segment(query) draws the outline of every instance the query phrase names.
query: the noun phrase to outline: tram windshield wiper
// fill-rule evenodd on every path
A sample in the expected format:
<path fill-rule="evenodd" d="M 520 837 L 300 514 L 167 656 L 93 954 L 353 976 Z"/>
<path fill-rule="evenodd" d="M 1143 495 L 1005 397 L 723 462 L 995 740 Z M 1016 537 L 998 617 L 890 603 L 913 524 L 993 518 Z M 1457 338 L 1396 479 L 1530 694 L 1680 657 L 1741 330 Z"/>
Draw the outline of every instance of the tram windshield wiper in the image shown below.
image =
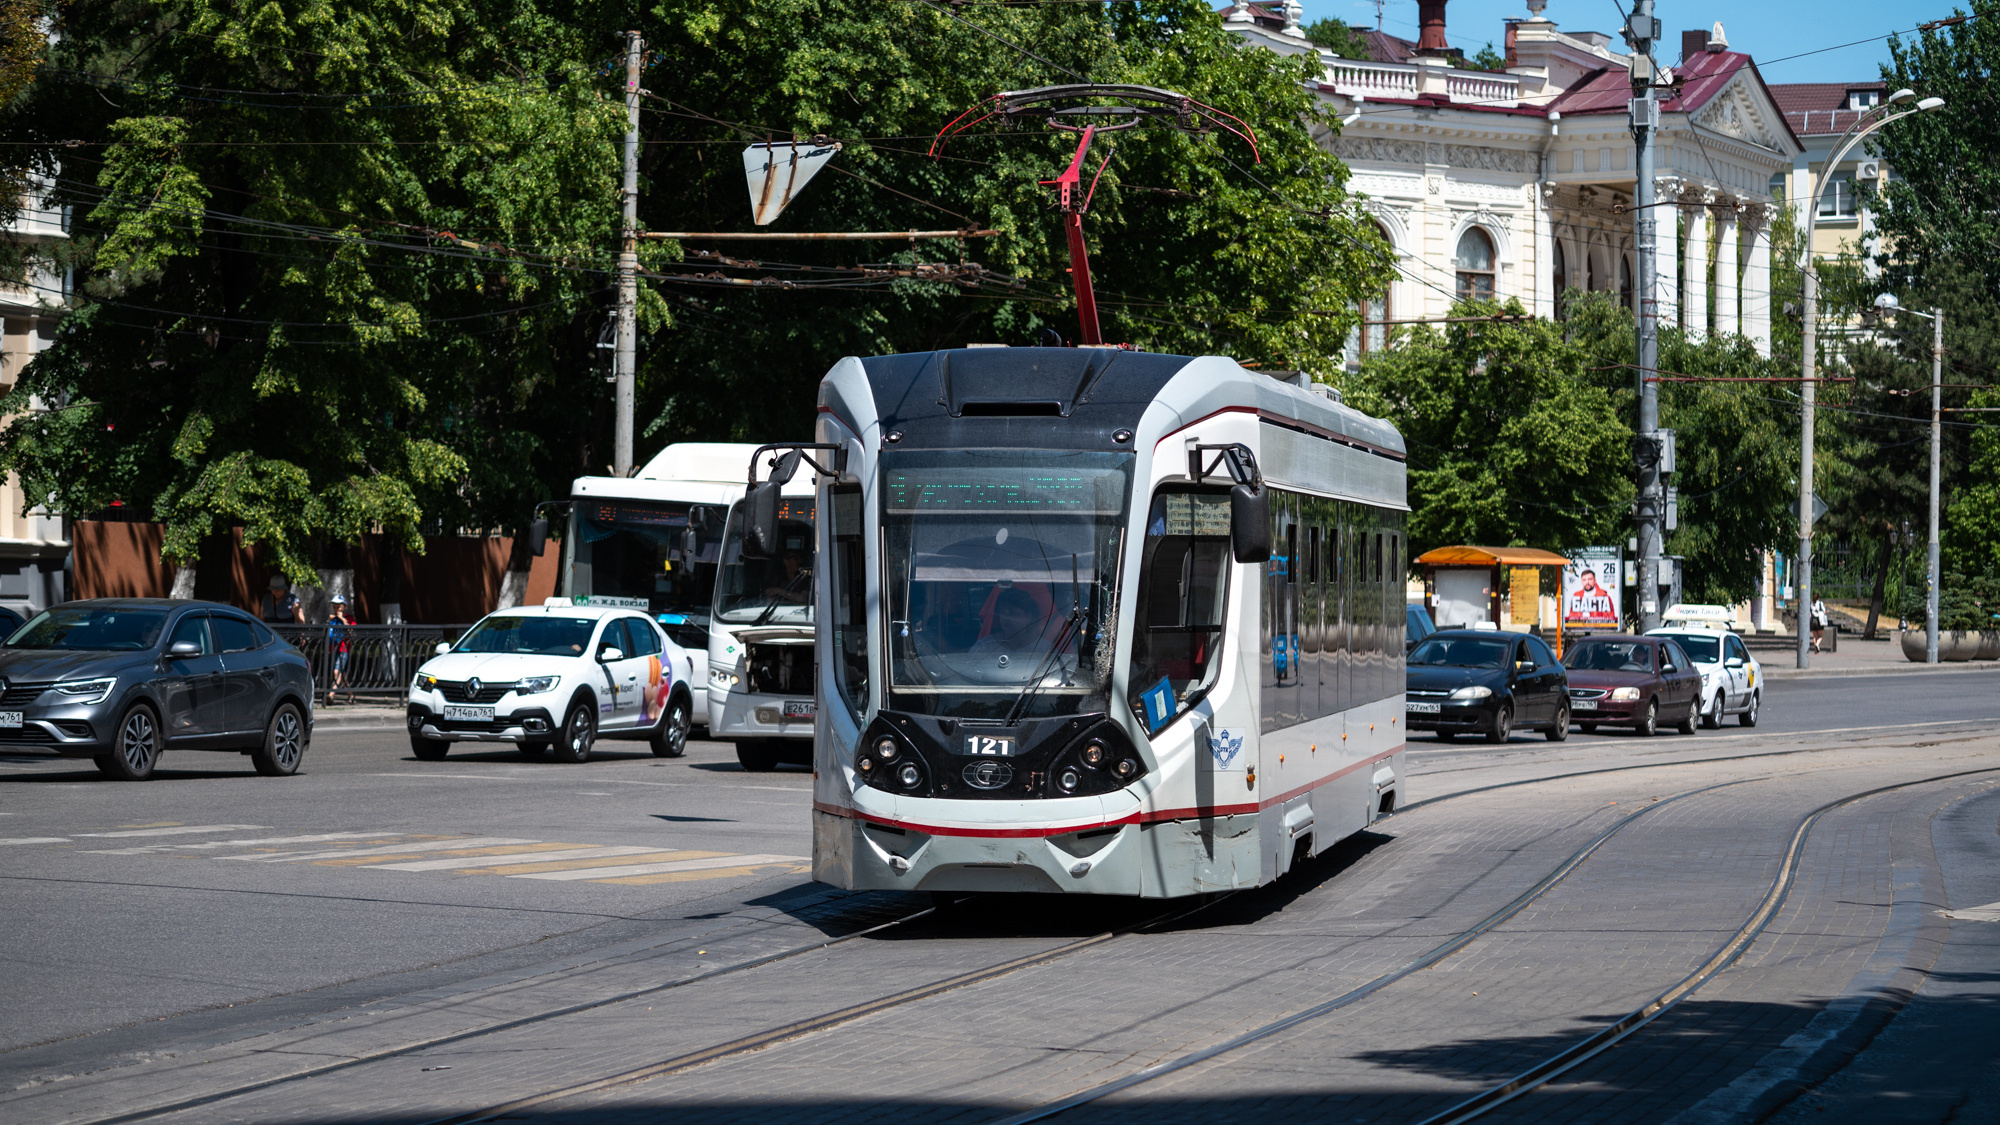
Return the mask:
<path fill-rule="evenodd" d="M 1032 698 L 1039 693 L 1044 682 L 1067 644 L 1079 634 L 1078 626 L 1085 615 L 1083 606 L 1079 603 L 1074 606 L 1056 635 L 1049 652 L 1035 673 L 1024 686 L 1004 718 L 1003 723 L 1010 726 L 1018 722 Z"/>

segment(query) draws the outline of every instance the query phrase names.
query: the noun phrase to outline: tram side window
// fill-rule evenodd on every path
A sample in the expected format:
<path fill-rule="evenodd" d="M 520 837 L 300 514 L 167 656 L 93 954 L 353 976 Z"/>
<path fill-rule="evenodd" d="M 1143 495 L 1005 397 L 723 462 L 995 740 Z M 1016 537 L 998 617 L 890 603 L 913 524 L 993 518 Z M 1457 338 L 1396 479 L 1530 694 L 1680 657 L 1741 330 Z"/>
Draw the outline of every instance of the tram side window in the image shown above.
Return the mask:
<path fill-rule="evenodd" d="M 1211 688 L 1220 669 L 1231 556 L 1229 542 L 1230 508 L 1226 493 L 1167 492 L 1156 495 L 1148 519 L 1142 553 L 1129 690 L 1131 707 L 1150 732 L 1159 732 Z"/>
<path fill-rule="evenodd" d="M 831 584 L 833 645 L 839 654 L 834 673 L 842 696 L 858 721 L 868 703 L 869 641 L 866 619 L 866 575 L 864 523 L 859 486 L 840 486 L 831 490 L 832 521 L 830 527 L 832 558 Z"/>

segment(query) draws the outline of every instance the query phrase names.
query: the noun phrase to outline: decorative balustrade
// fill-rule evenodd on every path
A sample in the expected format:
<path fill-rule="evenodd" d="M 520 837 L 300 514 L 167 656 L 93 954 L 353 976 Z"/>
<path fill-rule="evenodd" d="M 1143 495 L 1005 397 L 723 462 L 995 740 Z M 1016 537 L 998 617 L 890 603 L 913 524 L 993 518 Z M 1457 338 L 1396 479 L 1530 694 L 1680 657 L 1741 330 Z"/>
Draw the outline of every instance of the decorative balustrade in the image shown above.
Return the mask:
<path fill-rule="evenodd" d="M 1516 76 L 1490 73 L 1471 74 L 1455 71 L 1447 76 L 1447 91 L 1450 102 L 1511 106 L 1518 104 L 1519 80 Z"/>
<path fill-rule="evenodd" d="M 1438 89 L 1435 85 L 1425 90 L 1426 83 L 1436 83 L 1438 72 L 1424 73 L 1425 69 L 1416 65 L 1356 60 L 1322 55 L 1325 66 L 1325 84 L 1338 94 L 1368 99 L 1410 99 Z M 1500 106 L 1519 105 L 1519 78 L 1502 73 L 1447 70 L 1442 72 L 1444 96 L 1452 103 Z"/>

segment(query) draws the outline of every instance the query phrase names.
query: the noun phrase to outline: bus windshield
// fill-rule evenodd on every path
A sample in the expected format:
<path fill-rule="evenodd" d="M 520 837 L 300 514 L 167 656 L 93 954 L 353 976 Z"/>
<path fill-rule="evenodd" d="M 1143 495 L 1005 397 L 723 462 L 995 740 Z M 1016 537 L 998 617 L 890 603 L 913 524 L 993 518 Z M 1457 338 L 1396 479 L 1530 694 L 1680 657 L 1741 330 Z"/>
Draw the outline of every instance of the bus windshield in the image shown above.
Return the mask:
<path fill-rule="evenodd" d="M 715 573 L 721 545 L 723 509 L 673 501 L 579 498 L 573 506 L 574 529 L 578 540 L 576 559 L 591 575 L 587 593 L 599 604 L 624 606 L 674 618 L 698 629 L 705 629 L 712 601 Z"/>
<path fill-rule="evenodd" d="M 970 451 L 884 453 L 882 460 L 882 524 L 885 546 L 885 611 L 890 620 L 890 706 L 898 710 L 963 718 L 1012 719 L 1108 710 L 1119 569 L 1133 462 L 1132 454 L 1057 451 L 976 450 Z"/>
<path fill-rule="evenodd" d="M 814 532 L 814 500 L 806 497 L 785 497 L 779 505 L 778 557 L 765 559 L 743 557 L 744 512 L 741 500 L 731 507 L 715 587 L 714 618 L 724 623 L 742 625 L 810 625 L 813 621 L 813 571 L 816 540 Z"/>

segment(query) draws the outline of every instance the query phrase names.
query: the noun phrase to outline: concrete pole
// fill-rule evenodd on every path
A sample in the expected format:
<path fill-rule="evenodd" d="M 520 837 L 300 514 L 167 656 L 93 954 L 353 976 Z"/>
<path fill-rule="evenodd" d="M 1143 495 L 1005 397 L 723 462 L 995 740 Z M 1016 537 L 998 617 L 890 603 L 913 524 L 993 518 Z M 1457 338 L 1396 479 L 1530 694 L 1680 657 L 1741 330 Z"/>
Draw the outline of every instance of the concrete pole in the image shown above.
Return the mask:
<path fill-rule="evenodd" d="M 623 233 L 617 268 L 618 297 L 615 352 L 614 435 L 613 474 L 619 477 L 629 476 L 633 466 L 633 443 L 636 385 L 637 193 L 640 73 L 643 41 L 636 32 L 627 32 L 626 74 L 628 130 L 625 137 L 622 199 Z"/>
<path fill-rule="evenodd" d="M 1628 108 L 1635 145 L 1635 205 L 1638 272 L 1636 361 L 1639 397 L 1638 435 L 1657 443 L 1658 419 L 1657 345 L 1657 230 L 1654 140 L 1659 126 L 1659 107 L 1653 92 L 1654 77 L 1650 55 L 1652 40 L 1648 31 L 1645 38 L 1635 38 L 1632 77 L 1634 93 Z M 1633 512 L 1639 547 L 1636 615 L 1641 633 L 1660 627 L 1659 580 L 1663 545 L 1664 489 L 1657 455 L 1640 456 L 1637 466 L 1638 494 Z M 1629 27 L 1639 29 L 1653 23 L 1653 0 L 1635 0 Z"/>
<path fill-rule="evenodd" d="M 1935 664 L 1939 662 L 1939 621 L 1940 580 L 1939 507 L 1941 457 L 1941 368 L 1943 344 L 1942 308 L 1932 307 L 1934 329 L 1932 399 L 1930 438 L 1929 539 L 1927 548 L 1926 663 Z"/>

